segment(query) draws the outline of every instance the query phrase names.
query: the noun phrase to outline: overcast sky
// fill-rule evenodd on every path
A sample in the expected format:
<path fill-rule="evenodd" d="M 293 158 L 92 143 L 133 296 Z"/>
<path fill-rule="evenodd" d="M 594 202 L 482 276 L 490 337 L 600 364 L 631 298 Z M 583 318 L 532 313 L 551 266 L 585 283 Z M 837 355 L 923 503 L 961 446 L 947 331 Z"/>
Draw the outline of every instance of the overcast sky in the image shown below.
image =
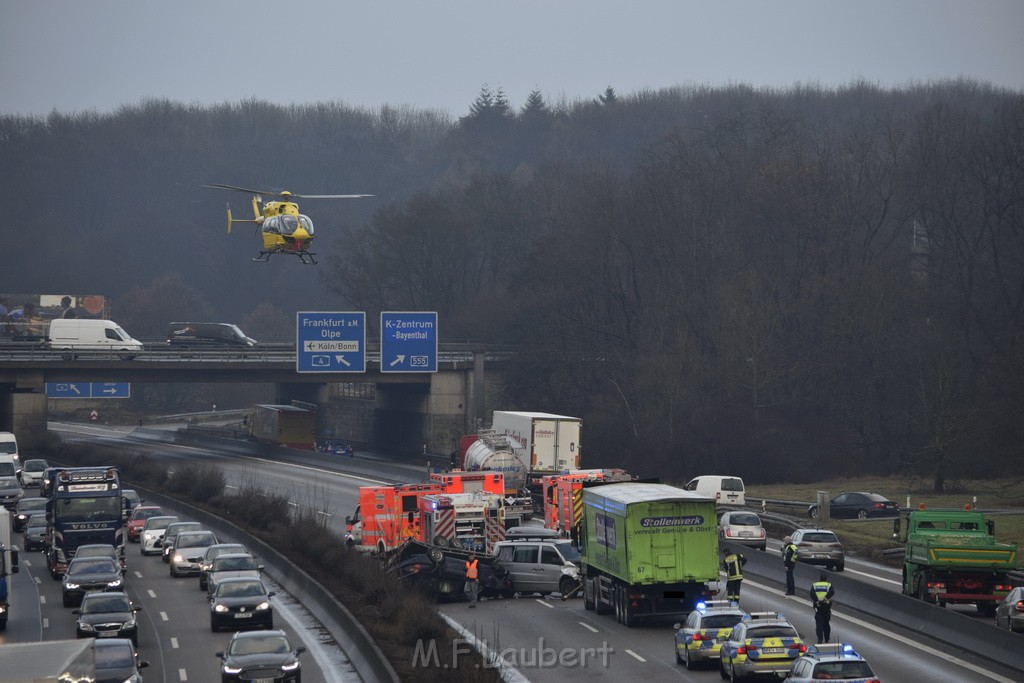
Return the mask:
<path fill-rule="evenodd" d="M 505 0 L 167 0 L 0 0 L 0 112 L 24 114 L 89 110 L 107 112 L 154 97 L 205 105 L 254 97 L 286 104 L 335 100 L 359 107 L 406 104 L 464 115 L 484 84 L 502 89 L 516 109 L 535 88 L 550 102 L 593 98 L 610 85 L 621 95 L 676 85 L 744 83 L 784 87 L 798 82 L 834 86 L 861 79 L 887 86 L 962 76 L 1024 91 L 1024 0 Z"/>

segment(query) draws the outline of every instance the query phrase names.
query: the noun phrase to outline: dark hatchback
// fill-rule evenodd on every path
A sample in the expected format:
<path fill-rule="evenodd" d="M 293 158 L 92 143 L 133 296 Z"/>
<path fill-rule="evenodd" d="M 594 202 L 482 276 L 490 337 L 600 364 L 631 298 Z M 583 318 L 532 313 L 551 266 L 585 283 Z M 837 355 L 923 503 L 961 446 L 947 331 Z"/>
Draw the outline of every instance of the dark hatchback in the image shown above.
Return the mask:
<path fill-rule="evenodd" d="M 219 582 L 214 593 L 209 596 L 210 606 L 210 621 L 211 631 L 216 632 L 225 626 L 235 630 L 247 628 L 273 629 L 273 610 L 270 600 L 274 592 L 268 592 L 260 579 L 246 578 L 229 578 Z"/>
<path fill-rule="evenodd" d="M 93 591 L 83 597 L 81 606 L 72 611 L 79 617 L 76 626 L 76 637 L 81 638 L 95 637 L 100 638 L 129 638 L 136 647 L 138 643 L 138 631 L 135 614 L 142 608 L 133 605 L 126 594 L 122 592 L 109 592 Z"/>
<path fill-rule="evenodd" d="M 831 499 L 829 503 L 829 514 L 832 519 L 862 519 L 884 517 L 899 517 L 899 507 L 896 503 L 879 494 L 862 492 L 844 492 Z M 808 512 L 809 517 L 818 518 L 818 505 L 810 505 Z"/>
<path fill-rule="evenodd" d="M 149 661 L 140 661 L 131 640 L 120 638 L 110 638 L 112 639 L 97 640 L 94 647 L 95 661 L 96 683 L 142 683 L 143 679 L 140 670 L 149 666 Z"/>
<path fill-rule="evenodd" d="M 120 591 L 123 587 L 123 571 L 115 560 L 103 557 L 75 558 L 69 565 L 62 582 L 62 590 L 63 606 L 68 607 L 78 604 L 86 593 L 93 590 L 106 591 Z"/>
<path fill-rule="evenodd" d="M 23 548 L 26 551 L 39 550 L 46 550 L 47 521 L 44 513 L 39 512 L 31 515 L 23 528 Z"/>
<path fill-rule="evenodd" d="M 216 656 L 222 659 L 221 672 L 222 683 L 232 683 L 246 681 L 264 681 L 278 683 L 301 683 L 301 665 L 298 656 L 307 650 L 303 647 L 293 648 L 282 630 L 261 630 L 256 631 L 235 633 L 224 651 L 217 652 Z"/>

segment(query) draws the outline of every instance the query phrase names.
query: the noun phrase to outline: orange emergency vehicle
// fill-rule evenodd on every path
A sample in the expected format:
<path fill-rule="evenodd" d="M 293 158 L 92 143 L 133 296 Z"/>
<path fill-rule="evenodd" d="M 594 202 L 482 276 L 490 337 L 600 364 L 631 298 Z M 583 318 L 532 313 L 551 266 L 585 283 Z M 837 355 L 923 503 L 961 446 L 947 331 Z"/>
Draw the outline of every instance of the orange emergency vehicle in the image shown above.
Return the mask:
<path fill-rule="evenodd" d="M 585 487 L 609 483 L 630 481 L 634 478 L 623 469 L 590 469 L 588 470 L 573 470 L 554 475 L 544 476 L 541 480 L 544 504 L 544 522 L 546 528 L 556 530 L 564 537 L 569 537 L 582 520 L 583 508 L 582 492 Z"/>
<path fill-rule="evenodd" d="M 476 491 L 471 493 L 448 493 L 428 494 L 421 496 L 419 502 L 423 533 L 422 542 L 443 547 L 450 547 L 492 554 L 496 543 L 505 539 L 505 524 L 502 494 L 482 491 Z"/>
<path fill-rule="evenodd" d="M 359 503 L 353 516 L 346 517 L 347 530 L 346 543 L 360 551 L 383 553 L 395 548 L 407 539 L 422 540 L 419 500 L 421 496 L 443 492 L 443 488 L 440 484 L 432 482 L 425 484 L 407 484 L 390 486 L 360 487 Z"/>

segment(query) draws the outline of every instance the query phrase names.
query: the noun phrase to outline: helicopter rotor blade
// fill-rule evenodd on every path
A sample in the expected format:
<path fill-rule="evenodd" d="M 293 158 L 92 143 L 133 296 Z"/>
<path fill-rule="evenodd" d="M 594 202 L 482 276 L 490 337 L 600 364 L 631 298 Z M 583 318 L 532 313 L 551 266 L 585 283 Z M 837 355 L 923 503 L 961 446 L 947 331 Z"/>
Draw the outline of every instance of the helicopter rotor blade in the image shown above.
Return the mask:
<path fill-rule="evenodd" d="M 374 195 L 366 194 L 348 194 L 326 195 L 292 194 L 291 196 L 295 198 L 306 199 L 349 199 L 371 197 Z"/>
<path fill-rule="evenodd" d="M 278 196 L 278 192 L 245 188 L 241 187 L 223 184 L 206 184 L 201 186 L 204 187 L 214 189 L 218 189 L 244 192 L 259 195 L 269 195 Z"/>

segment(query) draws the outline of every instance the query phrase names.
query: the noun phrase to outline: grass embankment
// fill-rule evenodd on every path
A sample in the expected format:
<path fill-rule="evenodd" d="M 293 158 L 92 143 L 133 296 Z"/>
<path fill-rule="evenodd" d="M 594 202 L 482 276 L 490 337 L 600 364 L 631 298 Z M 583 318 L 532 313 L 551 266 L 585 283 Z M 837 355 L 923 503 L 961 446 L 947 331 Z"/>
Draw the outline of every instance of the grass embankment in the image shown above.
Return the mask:
<path fill-rule="evenodd" d="M 333 594 L 366 629 L 393 666 L 401 680 L 483 683 L 496 683 L 501 680 L 494 667 L 488 667 L 475 652 L 459 655 L 456 669 L 449 653 L 466 651 L 466 646 L 454 647 L 460 636 L 440 617 L 427 597 L 402 585 L 383 570 L 380 561 L 345 548 L 341 540 L 316 514 L 295 512 L 288 497 L 248 483 L 228 494 L 223 471 L 208 465 L 184 465 L 170 471 L 146 455 L 123 449 L 84 447 L 65 447 L 54 443 L 42 457 L 71 466 L 117 466 L 127 483 L 156 491 L 216 515 L 246 530 L 288 557 Z M 437 666 L 425 665 L 423 656 L 417 657 L 417 644 L 428 649 L 430 640 L 436 640 Z"/>
<path fill-rule="evenodd" d="M 997 540 L 1005 543 L 1016 542 L 1019 548 L 1024 549 L 1024 481 L 995 479 L 958 481 L 942 493 L 933 492 L 929 482 L 891 477 L 859 477 L 803 484 L 750 485 L 747 489 L 747 505 L 756 509 L 764 499 L 817 502 L 817 491 L 825 491 L 829 499 L 845 491 L 858 491 L 878 493 L 896 502 L 903 508 L 909 505 L 912 510 L 923 504 L 928 508 L 946 508 L 961 509 L 966 504 L 974 505 L 975 497 L 980 511 L 1013 508 L 1019 513 L 994 515 Z M 882 556 L 881 550 L 902 547 L 892 539 L 893 524 L 891 519 L 864 522 L 855 520 L 831 520 L 821 523 L 836 531 L 846 550 L 861 557 L 896 565 L 899 558 Z M 769 504 L 768 509 L 804 520 L 805 526 L 812 526 L 818 523 L 808 518 L 804 509 L 773 507 Z"/>

